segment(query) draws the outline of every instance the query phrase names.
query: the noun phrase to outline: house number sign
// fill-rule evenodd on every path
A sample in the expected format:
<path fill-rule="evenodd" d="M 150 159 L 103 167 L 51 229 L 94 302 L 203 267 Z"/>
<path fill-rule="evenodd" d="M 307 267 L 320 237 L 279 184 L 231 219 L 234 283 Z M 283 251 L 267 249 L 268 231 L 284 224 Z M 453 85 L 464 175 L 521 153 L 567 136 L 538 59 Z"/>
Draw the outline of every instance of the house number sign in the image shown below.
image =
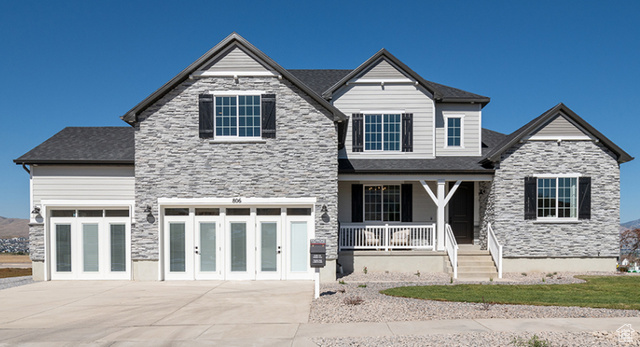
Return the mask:
<path fill-rule="evenodd" d="M 241 198 L 233 198 L 232 201 L 232 203 L 237 204 L 242 203 L 242 202 Z"/>

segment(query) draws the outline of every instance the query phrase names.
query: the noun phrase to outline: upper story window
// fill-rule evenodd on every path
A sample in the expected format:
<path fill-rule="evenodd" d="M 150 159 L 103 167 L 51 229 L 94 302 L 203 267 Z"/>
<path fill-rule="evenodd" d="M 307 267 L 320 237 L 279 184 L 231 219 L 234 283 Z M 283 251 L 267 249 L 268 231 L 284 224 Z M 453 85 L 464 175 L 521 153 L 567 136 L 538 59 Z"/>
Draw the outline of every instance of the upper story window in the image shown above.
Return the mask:
<path fill-rule="evenodd" d="M 233 137 L 261 137 L 261 101 L 259 95 L 239 95 L 237 96 L 219 96 L 215 97 L 215 132 L 216 136 Z"/>
<path fill-rule="evenodd" d="M 577 219 L 578 215 L 578 177 L 556 177 L 552 178 L 537 178 L 537 218 L 570 218 Z"/>
<path fill-rule="evenodd" d="M 459 116 L 451 116 L 445 117 L 446 123 L 446 147 L 462 147 L 462 127 L 463 117 Z"/>
<path fill-rule="evenodd" d="M 364 186 L 364 221 L 400 221 L 401 215 L 401 187 L 398 185 L 376 185 L 372 186 Z"/>
<path fill-rule="evenodd" d="M 401 114 L 365 114 L 364 119 L 365 129 L 364 133 L 365 137 L 365 151 L 399 151 L 401 142 Z"/>

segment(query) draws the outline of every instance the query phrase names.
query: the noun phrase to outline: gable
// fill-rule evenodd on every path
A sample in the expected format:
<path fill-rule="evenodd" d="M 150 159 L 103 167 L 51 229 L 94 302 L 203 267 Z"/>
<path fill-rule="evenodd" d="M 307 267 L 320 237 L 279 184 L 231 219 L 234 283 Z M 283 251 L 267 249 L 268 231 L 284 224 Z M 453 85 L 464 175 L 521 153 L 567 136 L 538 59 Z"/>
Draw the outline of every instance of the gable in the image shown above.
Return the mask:
<path fill-rule="evenodd" d="M 238 46 L 233 46 L 212 59 L 212 61 L 204 65 L 199 71 L 220 72 L 267 72 L 271 70 L 268 68 L 247 52 L 243 50 Z"/>
<path fill-rule="evenodd" d="M 408 80 L 407 76 L 403 73 L 397 68 L 385 59 L 380 59 L 376 64 L 372 65 L 372 67 L 364 71 L 358 78 L 359 79 L 381 80 L 388 79 L 399 79 Z"/>
<path fill-rule="evenodd" d="M 551 140 L 562 139 L 582 139 L 587 140 L 591 138 L 583 129 L 572 121 L 566 118 L 564 114 L 559 114 L 548 121 L 531 134 L 530 139 L 535 140 L 537 139 L 542 140 L 547 139 Z"/>

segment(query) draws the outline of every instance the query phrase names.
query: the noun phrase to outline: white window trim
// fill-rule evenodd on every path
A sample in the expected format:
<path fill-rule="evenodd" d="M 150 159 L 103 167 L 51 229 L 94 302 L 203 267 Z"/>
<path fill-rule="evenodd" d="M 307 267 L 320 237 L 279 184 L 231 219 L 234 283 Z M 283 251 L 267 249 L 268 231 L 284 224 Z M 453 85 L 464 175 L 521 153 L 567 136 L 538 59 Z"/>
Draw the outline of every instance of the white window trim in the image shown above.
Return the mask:
<path fill-rule="evenodd" d="M 363 129 L 362 127 L 363 135 L 363 153 L 375 153 L 375 154 L 384 152 L 385 153 L 402 153 L 402 115 L 405 111 L 394 110 L 390 110 L 384 111 L 374 110 L 376 111 L 360 111 L 363 115 Z M 384 133 L 384 114 L 395 115 L 400 115 L 400 142 L 398 150 L 385 150 L 384 147 L 385 134 Z M 380 115 L 382 118 L 382 136 L 381 143 L 382 145 L 380 150 L 366 150 L 366 115 Z"/>
<path fill-rule="evenodd" d="M 464 143 L 464 119 L 465 115 L 463 114 L 445 114 L 443 115 L 444 119 L 444 148 L 465 148 Z M 451 118 L 459 118 L 460 120 L 460 146 L 449 146 L 448 143 L 448 119 Z"/>
<path fill-rule="evenodd" d="M 250 90 L 245 91 L 228 91 L 210 92 L 213 96 L 213 128 L 214 134 L 213 139 L 209 142 L 254 142 L 258 141 L 261 142 L 262 138 L 262 94 L 266 94 L 264 91 Z M 240 96 L 259 96 L 260 100 L 259 105 L 260 109 L 259 114 L 259 136 L 239 136 L 239 106 L 240 108 L 238 97 Z M 236 136 L 222 135 L 216 135 L 217 130 L 216 101 L 216 97 L 236 97 Z"/>
<path fill-rule="evenodd" d="M 382 224 L 393 223 L 402 223 L 402 208 L 403 210 L 402 201 L 402 184 L 395 184 L 387 182 L 388 183 L 373 183 L 363 184 L 362 207 L 363 223 L 378 223 Z M 382 218 L 381 220 L 366 220 L 366 199 L 365 201 L 366 193 L 366 188 L 372 186 L 396 186 L 400 187 L 400 212 L 399 210 L 400 216 L 400 221 L 384 221 L 383 218 L 384 213 L 383 209 L 381 210 Z M 384 205 L 384 194 L 383 194 L 381 203 Z"/>
<path fill-rule="evenodd" d="M 579 221 L 579 196 L 580 198 L 579 189 L 579 179 L 581 176 L 581 174 L 541 174 L 534 176 L 536 179 L 536 220 L 533 222 L 543 223 L 547 222 L 556 223 L 574 223 Z M 576 217 L 559 217 L 558 208 L 558 198 L 559 191 L 558 182 L 558 178 L 576 178 Z M 555 217 L 538 217 L 538 178 L 546 179 L 550 179 L 555 178 L 556 180 L 555 213 Z"/>

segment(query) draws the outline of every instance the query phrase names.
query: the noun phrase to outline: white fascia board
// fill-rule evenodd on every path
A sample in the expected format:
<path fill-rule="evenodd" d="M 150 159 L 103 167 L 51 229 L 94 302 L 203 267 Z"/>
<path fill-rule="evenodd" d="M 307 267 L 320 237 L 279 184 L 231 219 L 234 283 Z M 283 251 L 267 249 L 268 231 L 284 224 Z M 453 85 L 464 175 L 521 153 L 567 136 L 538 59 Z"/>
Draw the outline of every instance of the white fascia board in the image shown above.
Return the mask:
<path fill-rule="evenodd" d="M 42 200 L 41 203 L 42 205 L 60 207 L 103 207 L 126 206 L 135 206 L 135 200 Z"/>
<path fill-rule="evenodd" d="M 373 109 L 375 110 L 360 110 L 360 114 L 361 113 L 365 115 L 370 115 L 389 114 L 401 114 L 406 113 L 405 110 L 398 110 L 400 109 L 392 110 L 377 110 Z"/>
<path fill-rule="evenodd" d="M 276 73 L 271 71 L 201 71 L 199 72 L 195 72 L 190 75 L 191 80 L 197 78 L 214 77 L 258 77 L 262 77 L 266 76 L 277 77 L 280 75 Z"/>
<path fill-rule="evenodd" d="M 391 182 L 406 181 L 404 182 L 413 181 L 418 181 L 422 180 L 427 181 L 436 181 L 440 180 L 451 181 L 493 181 L 493 175 L 489 174 L 461 175 L 457 174 L 449 175 L 445 174 L 435 175 L 387 175 L 365 174 L 338 174 L 338 181 L 358 181 L 363 182 L 368 181 Z"/>
<path fill-rule="evenodd" d="M 159 198 L 157 203 L 161 206 L 198 206 L 221 205 L 245 206 L 254 205 L 279 205 L 312 205 L 317 202 L 317 198 L 255 198 L 237 197 L 235 198 Z"/>
<path fill-rule="evenodd" d="M 566 173 L 562 174 L 539 174 L 531 175 L 537 178 L 571 178 L 582 177 L 582 174 L 578 173 Z"/>

